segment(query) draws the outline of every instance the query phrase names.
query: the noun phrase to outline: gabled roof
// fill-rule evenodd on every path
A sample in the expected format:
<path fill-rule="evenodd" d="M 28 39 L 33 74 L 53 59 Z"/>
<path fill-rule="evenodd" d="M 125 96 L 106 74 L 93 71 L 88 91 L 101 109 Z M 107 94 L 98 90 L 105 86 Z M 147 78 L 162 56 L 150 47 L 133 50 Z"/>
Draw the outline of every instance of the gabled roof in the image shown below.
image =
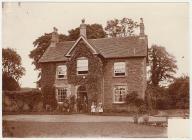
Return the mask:
<path fill-rule="evenodd" d="M 141 39 L 140 36 L 135 36 L 131 37 L 122 37 L 110 38 L 90 39 L 86 40 L 98 54 L 102 55 L 105 58 L 115 58 L 134 57 L 143 57 L 147 56 L 147 45 L 146 41 L 143 41 L 146 39 Z M 71 51 L 69 50 L 73 50 L 74 44 L 78 41 L 64 41 L 66 42 L 61 42 L 57 43 L 55 47 L 49 47 L 45 52 L 39 61 L 40 63 L 45 62 L 68 61 L 66 60 L 68 59 L 66 56 L 67 53 Z"/>
<path fill-rule="evenodd" d="M 96 50 L 87 40 L 88 39 L 86 39 L 82 36 L 80 36 L 76 41 L 71 48 L 67 53 L 66 56 L 70 56 L 70 54 L 74 49 L 80 40 L 82 39 L 88 46 L 93 52 L 93 54 L 98 54 Z"/>

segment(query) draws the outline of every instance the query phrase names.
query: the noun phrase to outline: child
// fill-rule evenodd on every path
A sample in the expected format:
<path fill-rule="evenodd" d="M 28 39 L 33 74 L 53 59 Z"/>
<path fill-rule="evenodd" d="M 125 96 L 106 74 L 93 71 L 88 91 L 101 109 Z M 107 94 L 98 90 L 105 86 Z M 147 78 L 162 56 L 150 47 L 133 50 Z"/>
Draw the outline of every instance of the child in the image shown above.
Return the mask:
<path fill-rule="evenodd" d="M 102 115 L 103 109 L 102 103 L 99 103 L 99 111 L 98 109 L 100 115 L 101 113 Z"/>
<path fill-rule="evenodd" d="M 96 107 L 94 102 L 92 102 L 91 109 L 91 115 L 94 115 L 96 111 Z"/>

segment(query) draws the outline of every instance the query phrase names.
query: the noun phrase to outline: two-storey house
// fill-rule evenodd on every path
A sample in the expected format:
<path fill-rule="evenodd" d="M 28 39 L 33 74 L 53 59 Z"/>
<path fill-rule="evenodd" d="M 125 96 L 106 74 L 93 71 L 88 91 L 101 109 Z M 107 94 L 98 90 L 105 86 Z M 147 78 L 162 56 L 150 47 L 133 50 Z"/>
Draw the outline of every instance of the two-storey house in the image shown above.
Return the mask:
<path fill-rule="evenodd" d="M 73 95 L 81 102 L 86 102 L 90 111 L 90 106 L 93 101 L 99 103 L 100 101 L 103 105 L 104 111 L 113 110 L 118 110 L 127 109 L 127 105 L 125 103 L 125 96 L 133 91 L 138 93 L 140 98 L 144 98 L 146 87 L 146 67 L 147 59 L 148 39 L 144 32 L 144 24 L 141 18 L 140 27 L 140 34 L 136 36 L 122 37 L 110 38 L 88 39 L 86 35 L 86 25 L 83 19 L 80 28 L 80 37 L 75 41 L 71 41 L 59 42 L 57 30 L 55 29 L 52 35 L 51 43 L 39 61 L 41 65 L 41 70 L 42 74 L 41 79 L 41 87 L 44 98 L 44 103 L 53 106 L 62 103 L 65 98 Z"/>

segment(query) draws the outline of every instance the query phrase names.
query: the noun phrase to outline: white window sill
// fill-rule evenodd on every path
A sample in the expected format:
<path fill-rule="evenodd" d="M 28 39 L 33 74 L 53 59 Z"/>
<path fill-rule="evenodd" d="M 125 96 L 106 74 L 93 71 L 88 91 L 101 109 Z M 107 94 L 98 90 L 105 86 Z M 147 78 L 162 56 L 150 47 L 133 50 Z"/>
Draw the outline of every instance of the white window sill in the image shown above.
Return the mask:
<path fill-rule="evenodd" d="M 121 76 L 115 76 L 115 75 L 112 77 L 117 78 L 122 78 L 127 77 L 125 75 Z"/>
<path fill-rule="evenodd" d="M 125 104 L 127 102 L 113 102 L 113 104 Z"/>
<path fill-rule="evenodd" d="M 62 105 L 64 103 L 62 102 L 58 102 L 58 104 Z"/>
<path fill-rule="evenodd" d="M 80 76 L 84 76 L 88 75 L 88 73 L 86 74 L 78 74 L 78 73 L 76 74 Z"/>

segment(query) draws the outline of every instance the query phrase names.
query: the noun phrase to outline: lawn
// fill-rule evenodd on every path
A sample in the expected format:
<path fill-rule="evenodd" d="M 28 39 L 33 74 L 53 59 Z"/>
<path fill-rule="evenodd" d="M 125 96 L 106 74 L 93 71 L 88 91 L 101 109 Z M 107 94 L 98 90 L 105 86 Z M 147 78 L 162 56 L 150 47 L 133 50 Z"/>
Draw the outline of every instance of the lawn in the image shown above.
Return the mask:
<path fill-rule="evenodd" d="M 23 122 L 9 121 L 8 122 L 3 121 L 3 129 L 9 132 L 3 137 L 57 137 L 167 137 L 167 128 L 163 127 L 148 126 L 146 125 L 130 123 L 131 122 Z"/>

